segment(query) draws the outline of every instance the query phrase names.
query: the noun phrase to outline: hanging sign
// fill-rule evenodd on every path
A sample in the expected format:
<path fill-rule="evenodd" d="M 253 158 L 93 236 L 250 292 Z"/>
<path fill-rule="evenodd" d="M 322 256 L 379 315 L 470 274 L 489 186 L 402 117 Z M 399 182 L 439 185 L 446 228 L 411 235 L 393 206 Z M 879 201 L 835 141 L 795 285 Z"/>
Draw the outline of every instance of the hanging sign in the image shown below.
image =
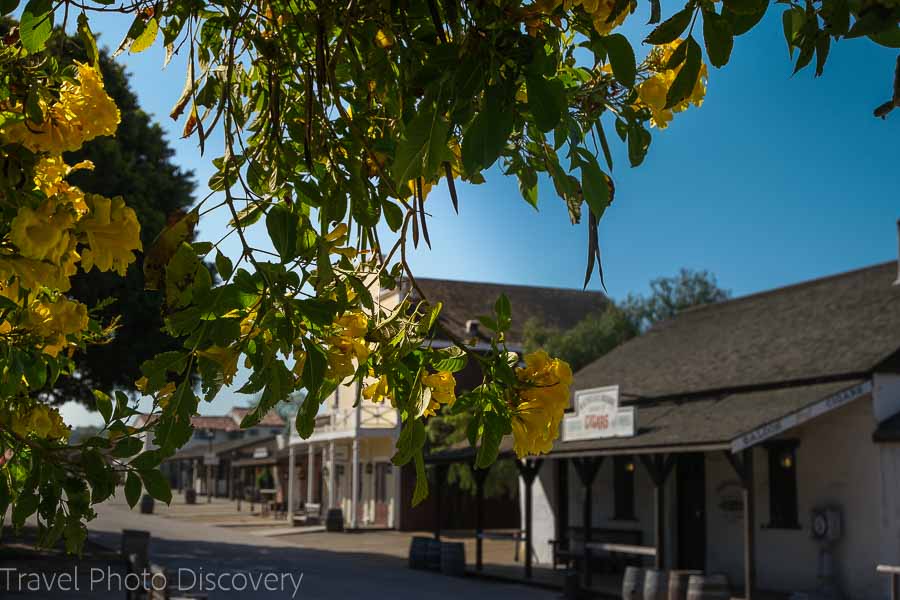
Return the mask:
<path fill-rule="evenodd" d="M 619 407 L 619 386 L 604 387 L 577 391 L 574 397 L 575 413 L 564 416 L 562 434 L 563 441 L 598 439 L 616 437 L 629 437 L 635 435 L 635 415 L 633 407 Z"/>

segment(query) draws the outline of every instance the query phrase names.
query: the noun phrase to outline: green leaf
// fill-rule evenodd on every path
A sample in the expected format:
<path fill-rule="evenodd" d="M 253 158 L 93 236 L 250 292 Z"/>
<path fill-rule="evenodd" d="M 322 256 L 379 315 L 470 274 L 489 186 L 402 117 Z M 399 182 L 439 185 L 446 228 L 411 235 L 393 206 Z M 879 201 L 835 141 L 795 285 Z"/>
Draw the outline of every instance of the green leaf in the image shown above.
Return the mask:
<path fill-rule="evenodd" d="M 19 4 L 19 0 L 0 0 L 0 15 L 7 15 L 13 12 L 17 8 Z"/>
<path fill-rule="evenodd" d="M 512 313 L 510 301 L 506 295 L 501 293 L 496 302 L 495 301 L 494 311 L 497 317 L 497 328 L 498 332 L 503 332 L 509 329 L 511 322 Z"/>
<path fill-rule="evenodd" d="M 24 524 L 26 519 L 37 511 L 39 503 L 39 497 L 31 491 L 28 491 L 19 495 L 17 499 L 13 502 L 12 515 L 12 523 L 17 528 L 21 528 Z"/>
<path fill-rule="evenodd" d="M 484 414 L 483 423 L 483 431 L 481 440 L 481 444 L 477 452 L 475 464 L 477 468 L 487 468 L 495 462 L 499 453 L 499 449 L 502 439 L 506 432 L 507 424 L 504 418 L 493 412 L 488 412 Z"/>
<path fill-rule="evenodd" d="M 415 507 L 427 498 L 429 493 L 427 475 L 425 469 L 423 453 L 420 451 L 415 456 L 416 481 L 412 501 L 412 506 Z"/>
<path fill-rule="evenodd" d="M 896 27 L 890 30 L 868 35 L 870 39 L 879 45 L 891 48 L 900 48 L 900 27 Z"/>
<path fill-rule="evenodd" d="M 562 82 L 556 78 L 546 79 L 543 75 L 537 74 L 528 77 L 526 81 L 527 85 L 527 91 L 528 107 L 539 130 L 545 132 L 552 130 L 560 121 L 566 108 L 565 88 Z"/>
<path fill-rule="evenodd" d="M 763 9 L 757 13 L 751 14 L 738 14 L 731 11 L 726 5 L 722 10 L 722 15 L 728 19 L 732 26 L 733 35 L 738 36 L 748 32 L 760 22 L 767 12 L 768 4 L 767 2 Z"/>
<path fill-rule="evenodd" d="M 461 149 L 463 167 L 469 176 L 479 173 L 481 170 L 489 168 L 500 156 L 513 130 L 514 120 L 513 111 L 504 105 L 504 93 L 500 86 L 495 86 L 486 91 L 485 107 L 475 118 L 465 132 Z"/>
<path fill-rule="evenodd" d="M 88 19 L 85 13 L 81 12 L 78 16 L 77 23 L 77 30 L 80 38 L 84 45 L 87 58 L 87 62 L 95 68 L 99 68 L 99 53 L 95 37 L 89 26 Z"/>
<path fill-rule="evenodd" d="M 140 498 L 142 487 L 141 481 L 134 471 L 129 471 L 126 480 L 124 488 L 126 499 L 130 508 L 134 508 Z"/>
<path fill-rule="evenodd" d="M 630 88 L 634 86 L 636 74 L 636 61 L 633 49 L 625 36 L 617 33 L 606 36 L 603 40 L 603 43 L 606 48 L 610 64 L 614 75 L 619 82 L 626 87 Z"/>
<path fill-rule="evenodd" d="M 283 262 L 287 262 L 296 256 L 297 236 L 300 225 L 300 217 L 290 209 L 287 205 L 282 203 L 274 206 L 270 209 L 266 217 L 266 225 L 269 236 L 275 248 Z"/>
<path fill-rule="evenodd" d="M 148 493 L 154 498 L 167 504 L 171 504 L 172 494 L 168 481 L 164 478 L 160 471 L 154 470 L 140 472 L 141 478 Z"/>
<path fill-rule="evenodd" d="M 150 450 L 141 454 L 130 462 L 130 466 L 138 470 L 150 470 L 160 465 L 163 458 L 157 450 Z"/>
<path fill-rule="evenodd" d="M 440 371 L 457 372 L 462 370 L 466 365 L 468 360 L 467 356 L 463 350 L 456 346 L 449 346 L 449 347 L 434 351 L 432 361 L 432 367 L 436 370 Z"/>
<path fill-rule="evenodd" d="M 706 48 L 711 64 L 718 68 L 728 63 L 733 46 L 733 34 L 731 22 L 725 17 L 710 10 L 703 10 L 703 31 Z"/>
<path fill-rule="evenodd" d="M 691 35 L 687 40 L 688 45 L 686 58 L 684 64 L 676 76 L 667 94 L 665 108 L 670 108 L 688 98 L 692 92 L 697 82 L 700 72 L 702 61 L 702 52 L 700 47 Z"/>
<path fill-rule="evenodd" d="M 109 423 L 113 412 L 113 408 L 112 399 L 105 393 L 99 390 L 93 390 L 96 406 L 98 410 L 103 418 L 105 423 Z"/>
<path fill-rule="evenodd" d="M 805 14 L 803 10 L 797 7 L 794 7 L 785 11 L 782 16 L 783 31 L 788 47 L 790 55 L 793 56 L 793 50 L 796 46 L 797 35 L 805 22 Z"/>
<path fill-rule="evenodd" d="M 830 36 L 821 31 L 817 33 L 816 42 L 816 69 L 815 74 L 817 77 L 822 75 L 830 48 Z"/>
<path fill-rule="evenodd" d="M 430 179 L 436 174 L 447 151 L 447 138 L 449 134 L 449 122 L 430 105 L 424 110 L 417 114 L 404 129 L 402 138 L 397 148 L 392 169 L 395 185 L 404 187 L 408 181 L 420 177 Z"/>
<path fill-rule="evenodd" d="M 388 200 L 384 200 L 382 207 L 385 219 L 391 231 L 396 232 L 401 228 L 404 215 L 402 209 L 392 202 Z"/>
<path fill-rule="evenodd" d="M 769 0 L 723 0 L 725 6 L 733 12 L 739 15 L 756 15 L 766 10 Z"/>
<path fill-rule="evenodd" d="M 397 442 L 397 451 L 390 461 L 397 466 L 403 466 L 413 459 L 416 454 L 420 452 L 425 442 L 427 436 L 424 424 L 420 419 L 414 418 L 407 421 L 403 427 Z"/>
<path fill-rule="evenodd" d="M 610 192 L 607 175 L 601 170 L 595 158 L 588 152 L 582 151 L 581 171 L 583 195 L 594 216 L 599 220 L 604 213 L 610 202 Z"/>
<path fill-rule="evenodd" d="M 233 263 L 229 258 L 217 250 L 215 260 L 216 270 L 219 276 L 224 280 L 229 279 L 233 271 Z"/>
<path fill-rule="evenodd" d="M 46 43 L 52 32 L 54 17 L 51 0 L 30 0 L 26 5 L 20 19 L 19 28 L 19 37 L 24 48 L 30 53 L 37 53 L 44 49 Z"/>
<path fill-rule="evenodd" d="M 668 44 L 678 38 L 687 28 L 690 23 L 694 10 L 693 5 L 689 5 L 660 24 L 644 41 L 654 45 Z"/>
<path fill-rule="evenodd" d="M 144 443 L 140 438 L 132 437 L 128 437 L 120 440 L 112 450 L 112 456 L 115 458 L 128 458 L 138 453 L 143 449 Z"/>

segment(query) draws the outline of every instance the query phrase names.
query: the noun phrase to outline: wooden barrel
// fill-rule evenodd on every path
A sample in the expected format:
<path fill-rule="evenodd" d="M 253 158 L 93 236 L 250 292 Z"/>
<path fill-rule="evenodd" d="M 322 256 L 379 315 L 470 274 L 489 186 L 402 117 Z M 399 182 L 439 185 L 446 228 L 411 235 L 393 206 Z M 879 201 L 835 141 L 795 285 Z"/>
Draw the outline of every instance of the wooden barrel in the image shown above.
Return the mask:
<path fill-rule="evenodd" d="M 730 589 L 727 576 L 722 574 L 698 574 L 689 576 L 686 600 L 730 600 Z"/>
<path fill-rule="evenodd" d="M 426 547 L 426 568 L 429 570 L 440 571 L 441 567 L 441 551 L 442 543 L 438 540 L 430 538 Z"/>
<path fill-rule="evenodd" d="M 669 572 L 668 577 L 668 600 L 686 600 L 687 595 L 688 581 L 691 575 L 702 575 L 702 571 L 696 570 L 674 570 Z"/>
<path fill-rule="evenodd" d="M 642 600 L 644 588 L 645 572 L 642 568 L 633 566 L 628 566 L 625 571 L 623 579 L 622 590 L 622 596 L 623 600 Z"/>
<path fill-rule="evenodd" d="M 196 503 L 196 490 L 193 488 L 187 488 L 184 493 L 185 503 L 191 505 Z"/>
<path fill-rule="evenodd" d="M 441 559 L 440 569 L 443 574 L 454 576 L 464 576 L 465 572 L 465 548 L 464 543 L 454 542 L 444 542 L 441 546 Z"/>
<path fill-rule="evenodd" d="M 325 522 L 326 531 L 333 532 L 340 532 L 344 530 L 344 518 L 342 509 L 338 508 L 328 509 L 326 517 L 326 524 Z"/>
<path fill-rule="evenodd" d="M 412 538 L 409 553 L 409 567 L 415 569 L 424 569 L 427 567 L 426 558 L 427 549 L 431 538 L 418 536 Z"/>
<path fill-rule="evenodd" d="M 645 571 L 644 577 L 643 600 L 667 600 L 668 592 L 668 573 L 664 570 L 650 569 Z"/>
<path fill-rule="evenodd" d="M 154 498 L 148 494 L 144 494 L 141 499 L 140 508 L 140 512 L 143 514 L 152 514 L 154 510 Z"/>

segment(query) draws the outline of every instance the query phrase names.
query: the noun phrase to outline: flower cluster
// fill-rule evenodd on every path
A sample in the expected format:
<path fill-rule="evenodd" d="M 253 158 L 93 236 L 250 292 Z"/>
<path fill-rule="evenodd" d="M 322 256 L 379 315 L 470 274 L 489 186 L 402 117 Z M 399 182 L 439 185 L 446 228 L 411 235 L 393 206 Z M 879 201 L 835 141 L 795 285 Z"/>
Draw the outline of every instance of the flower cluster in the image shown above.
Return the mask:
<path fill-rule="evenodd" d="M 434 416 L 441 405 L 445 405 L 451 406 L 455 403 L 456 399 L 455 391 L 456 387 L 456 381 L 454 375 L 447 371 L 440 371 L 435 373 L 427 375 L 422 378 L 423 385 L 428 389 L 430 396 L 425 398 L 428 403 L 423 413 L 424 416 Z"/>
<path fill-rule="evenodd" d="M 699 76 L 692 92 L 686 99 L 670 108 L 665 109 L 667 94 L 684 63 L 670 69 L 665 68 L 672 55 L 682 41 L 677 39 L 673 42 L 654 47 L 650 52 L 644 63 L 650 71 L 650 75 L 636 86 L 639 104 L 649 109 L 651 113 L 651 125 L 664 129 L 673 118 L 673 113 L 685 111 L 690 105 L 701 106 L 706 92 L 707 68 L 706 63 L 702 64 Z"/>
<path fill-rule="evenodd" d="M 562 5 L 564 11 L 568 12 L 579 6 L 588 14 L 597 33 L 601 35 L 606 35 L 624 22 L 627 16 L 635 10 L 636 2 L 630 2 L 627 8 L 619 13 L 614 19 L 610 19 L 616 4 L 616 0 L 535 0 L 535 2 L 524 9 L 523 14 L 527 31 L 532 37 L 545 26 L 544 19 L 549 16 Z"/>
<path fill-rule="evenodd" d="M 337 318 L 334 323 L 334 334 L 326 339 L 329 345 L 328 356 L 328 368 L 327 377 L 336 381 L 341 382 L 355 373 L 357 366 L 354 366 L 354 359 L 358 365 L 367 362 L 369 354 L 369 347 L 364 338 L 368 328 L 368 318 L 360 312 L 352 312 Z"/>
<path fill-rule="evenodd" d="M 0 425 L 7 427 L 20 438 L 27 438 L 30 434 L 42 439 L 68 440 L 71 432 L 68 426 L 66 426 L 58 410 L 41 404 L 30 407 L 20 407 L 0 413 Z"/>
<path fill-rule="evenodd" d="M 120 120 L 120 113 L 114 102 L 105 91 L 100 73 L 89 65 L 77 63 L 77 83 L 67 82 L 62 84 L 58 100 L 48 107 L 46 101 L 40 101 L 44 118 L 42 123 L 20 122 L 9 127 L 2 133 L 9 142 L 21 144 L 33 152 L 45 152 L 56 155 L 79 149 L 85 142 L 103 135 L 113 135 Z"/>
<path fill-rule="evenodd" d="M 571 369 L 566 362 L 555 358 L 551 359 L 545 351 L 541 350 L 525 356 L 525 367 L 516 369 L 516 375 L 522 386 L 516 390 L 511 410 L 512 414 L 512 430 L 514 438 L 514 450 L 519 458 L 550 452 L 554 440 L 558 437 L 559 427 L 563 414 L 569 403 L 569 387 L 573 380 Z"/>

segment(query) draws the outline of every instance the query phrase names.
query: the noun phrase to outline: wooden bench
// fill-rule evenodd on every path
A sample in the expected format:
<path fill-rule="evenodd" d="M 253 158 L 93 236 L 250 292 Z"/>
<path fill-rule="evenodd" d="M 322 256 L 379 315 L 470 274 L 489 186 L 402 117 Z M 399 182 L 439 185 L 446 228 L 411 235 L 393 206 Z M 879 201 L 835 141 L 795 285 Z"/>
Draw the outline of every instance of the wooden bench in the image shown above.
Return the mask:
<path fill-rule="evenodd" d="M 552 554 L 553 570 L 559 565 L 568 567 L 577 562 L 585 562 L 588 557 L 585 547 L 584 531 L 580 528 L 571 528 L 569 539 L 557 540 L 550 540 Z M 608 544 L 629 545 L 635 547 L 641 547 L 642 541 L 642 532 L 638 530 L 610 528 L 591 528 L 591 544 Z M 620 553 L 615 553 L 597 546 L 590 551 L 591 562 L 595 559 L 599 560 L 602 566 L 612 571 L 624 569 L 629 560 Z"/>
<path fill-rule="evenodd" d="M 519 558 L 519 547 L 525 540 L 525 533 L 521 530 L 515 530 L 511 531 L 483 531 L 480 533 L 476 533 L 476 539 L 509 540 L 514 541 L 514 562 L 517 562 Z M 525 551 L 531 550 L 533 558 L 535 554 L 533 548 Z"/>
<path fill-rule="evenodd" d="M 302 524 L 318 524 L 321 520 L 322 505 L 318 503 L 307 503 L 301 510 L 294 514 L 293 520 L 295 525 L 298 521 Z"/>

